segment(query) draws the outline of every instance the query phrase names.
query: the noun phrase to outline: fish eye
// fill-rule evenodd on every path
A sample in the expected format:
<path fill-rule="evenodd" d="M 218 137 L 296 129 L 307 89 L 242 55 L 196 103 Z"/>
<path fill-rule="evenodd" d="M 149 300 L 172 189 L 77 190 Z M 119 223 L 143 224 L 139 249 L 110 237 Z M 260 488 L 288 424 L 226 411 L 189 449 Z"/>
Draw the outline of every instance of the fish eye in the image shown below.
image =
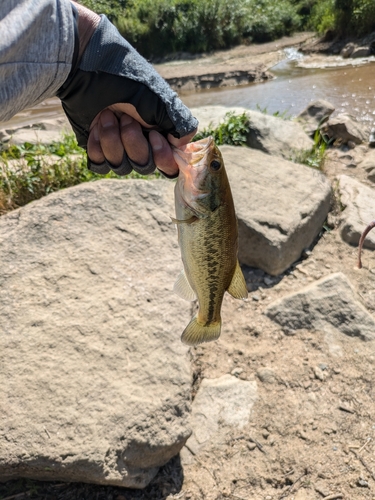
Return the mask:
<path fill-rule="evenodd" d="M 210 165 L 210 168 L 211 166 L 212 170 L 217 171 L 219 170 L 221 166 L 221 162 L 217 160 L 213 160 Z"/>

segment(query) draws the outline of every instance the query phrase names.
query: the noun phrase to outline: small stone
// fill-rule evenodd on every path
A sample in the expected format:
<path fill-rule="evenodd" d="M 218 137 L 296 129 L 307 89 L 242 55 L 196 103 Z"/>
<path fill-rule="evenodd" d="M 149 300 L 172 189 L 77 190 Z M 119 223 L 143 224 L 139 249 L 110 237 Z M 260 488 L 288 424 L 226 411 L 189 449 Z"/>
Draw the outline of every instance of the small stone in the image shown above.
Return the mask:
<path fill-rule="evenodd" d="M 237 367 L 238 368 L 234 368 L 231 372 L 231 375 L 233 375 L 237 377 L 243 372 L 243 368 Z"/>
<path fill-rule="evenodd" d="M 325 483 L 320 482 L 316 482 L 318 483 L 314 484 L 314 487 L 317 492 L 324 497 L 325 497 L 329 496 L 330 492 L 330 491 Z"/>
<path fill-rule="evenodd" d="M 250 451 L 252 451 L 257 447 L 255 443 L 251 442 L 247 443 L 247 446 Z"/>
<path fill-rule="evenodd" d="M 318 367 L 316 367 L 315 366 L 314 371 L 315 378 L 319 379 L 320 381 L 324 381 L 325 377 L 325 375 L 322 370 Z"/>
<path fill-rule="evenodd" d="M 252 300 L 256 301 L 256 302 L 260 301 L 260 296 L 256 294 L 253 294 L 252 296 Z"/>
<path fill-rule="evenodd" d="M 257 370 L 257 375 L 261 382 L 266 383 L 273 384 L 276 380 L 276 376 L 275 372 L 271 369 L 266 367 L 262 367 Z"/>
<path fill-rule="evenodd" d="M 369 483 L 364 479 L 363 478 L 359 478 L 357 481 L 357 485 L 360 487 L 364 487 L 368 488 L 369 487 Z"/>
<path fill-rule="evenodd" d="M 328 366 L 328 365 L 324 363 L 321 363 L 318 365 L 321 370 L 323 371 L 327 370 Z"/>
<path fill-rule="evenodd" d="M 263 280 L 266 285 L 269 286 L 273 285 L 274 284 L 274 280 L 271 278 L 267 276 L 265 276 Z"/>
<path fill-rule="evenodd" d="M 270 433 L 266 430 L 265 429 L 262 433 L 262 436 L 265 438 L 263 439 L 267 439 L 269 437 Z"/>
<path fill-rule="evenodd" d="M 304 389 L 309 389 L 307 388 L 311 387 L 312 383 L 311 385 L 311 381 L 306 381 L 305 383 L 304 381 L 303 387 L 304 385 Z"/>

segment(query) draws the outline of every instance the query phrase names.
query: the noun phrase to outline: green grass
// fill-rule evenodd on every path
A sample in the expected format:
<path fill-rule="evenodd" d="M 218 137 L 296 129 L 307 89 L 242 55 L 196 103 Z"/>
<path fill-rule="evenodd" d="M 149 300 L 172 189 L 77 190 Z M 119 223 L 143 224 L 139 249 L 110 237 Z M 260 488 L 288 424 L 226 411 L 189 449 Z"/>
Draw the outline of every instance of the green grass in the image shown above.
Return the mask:
<path fill-rule="evenodd" d="M 62 141 L 52 143 L 48 145 L 26 143 L 20 145 L 0 146 L 0 214 L 19 207 L 55 191 L 85 182 L 94 181 L 105 178 L 111 178 L 122 179 L 112 172 L 104 176 L 91 172 L 87 167 L 87 159 L 85 151 L 78 146 L 75 138 L 72 134 L 64 137 Z M 126 178 L 149 178 L 133 172 Z M 156 172 L 152 177 L 159 177 L 160 173 Z"/>
<path fill-rule="evenodd" d="M 225 116 L 223 122 L 216 127 L 213 127 L 211 123 L 209 127 L 200 132 L 194 137 L 193 142 L 209 136 L 213 137 L 217 145 L 221 145 L 225 144 L 237 146 L 245 146 L 247 141 L 247 135 L 250 130 L 249 123 L 249 119 L 246 113 L 237 115 L 233 112 L 228 112 Z"/>
<path fill-rule="evenodd" d="M 309 166 L 310 167 L 322 171 L 324 166 L 325 156 L 326 151 L 330 144 L 331 143 L 326 141 L 319 131 L 316 131 L 314 138 L 314 143 L 313 147 L 309 150 L 297 153 L 290 158 L 291 161 Z"/>

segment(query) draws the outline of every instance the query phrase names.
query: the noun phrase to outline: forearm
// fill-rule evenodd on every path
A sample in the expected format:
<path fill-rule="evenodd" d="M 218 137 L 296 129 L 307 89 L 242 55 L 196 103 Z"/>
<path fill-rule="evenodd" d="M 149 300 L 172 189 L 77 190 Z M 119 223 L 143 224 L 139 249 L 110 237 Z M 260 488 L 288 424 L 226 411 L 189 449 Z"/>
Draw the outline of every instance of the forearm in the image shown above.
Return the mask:
<path fill-rule="evenodd" d="M 44 99 L 55 95 L 57 91 L 67 78 L 71 69 L 74 49 L 74 24 L 70 0 L 0 0 L 0 120 L 4 121 L 9 119 L 20 110 L 34 105 Z"/>

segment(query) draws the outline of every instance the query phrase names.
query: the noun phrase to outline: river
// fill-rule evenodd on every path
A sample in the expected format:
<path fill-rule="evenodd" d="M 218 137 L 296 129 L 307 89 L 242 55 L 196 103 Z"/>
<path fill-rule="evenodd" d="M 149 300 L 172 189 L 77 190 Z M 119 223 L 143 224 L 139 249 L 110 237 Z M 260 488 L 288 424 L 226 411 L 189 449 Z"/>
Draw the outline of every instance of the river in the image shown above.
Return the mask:
<path fill-rule="evenodd" d="M 211 105 L 223 105 L 229 107 L 239 106 L 250 109 L 259 109 L 270 114 L 279 113 L 286 117 L 294 117 L 311 102 L 317 99 L 325 99 L 336 107 L 335 113 L 347 112 L 353 115 L 359 120 L 371 124 L 375 119 L 375 65 L 374 58 L 365 64 L 359 60 L 353 60 L 354 66 L 327 68 L 317 68 L 310 64 L 304 64 L 311 67 L 302 67 L 307 58 L 293 49 L 285 49 L 285 59 L 269 70 L 275 75 L 275 79 L 262 83 L 251 84 L 244 86 L 202 91 L 180 95 L 183 102 L 190 107 L 195 107 Z M 23 111 L 6 123 L 0 123 L 0 128 L 12 128 L 24 126 L 58 116 L 62 115 L 62 109 L 57 99 L 49 99 L 31 109 Z M 345 63 L 339 58 L 335 58 L 336 64 Z"/>
<path fill-rule="evenodd" d="M 269 114 L 280 113 L 290 117 L 297 116 L 310 102 L 323 98 L 336 107 L 335 113 L 347 112 L 353 115 L 360 121 L 373 122 L 375 118 L 375 61 L 364 64 L 357 60 L 355 66 L 327 68 L 303 67 L 299 66 L 304 60 L 302 54 L 292 50 L 286 50 L 287 58 L 270 69 L 276 78 L 270 81 L 239 87 L 197 92 L 193 94 L 182 96 L 183 101 L 190 107 L 195 107 L 211 105 L 221 105 L 230 107 L 239 106 L 254 110 L 259 109 Z M 336 57 L 337 65 L 341 62 Z"/>

